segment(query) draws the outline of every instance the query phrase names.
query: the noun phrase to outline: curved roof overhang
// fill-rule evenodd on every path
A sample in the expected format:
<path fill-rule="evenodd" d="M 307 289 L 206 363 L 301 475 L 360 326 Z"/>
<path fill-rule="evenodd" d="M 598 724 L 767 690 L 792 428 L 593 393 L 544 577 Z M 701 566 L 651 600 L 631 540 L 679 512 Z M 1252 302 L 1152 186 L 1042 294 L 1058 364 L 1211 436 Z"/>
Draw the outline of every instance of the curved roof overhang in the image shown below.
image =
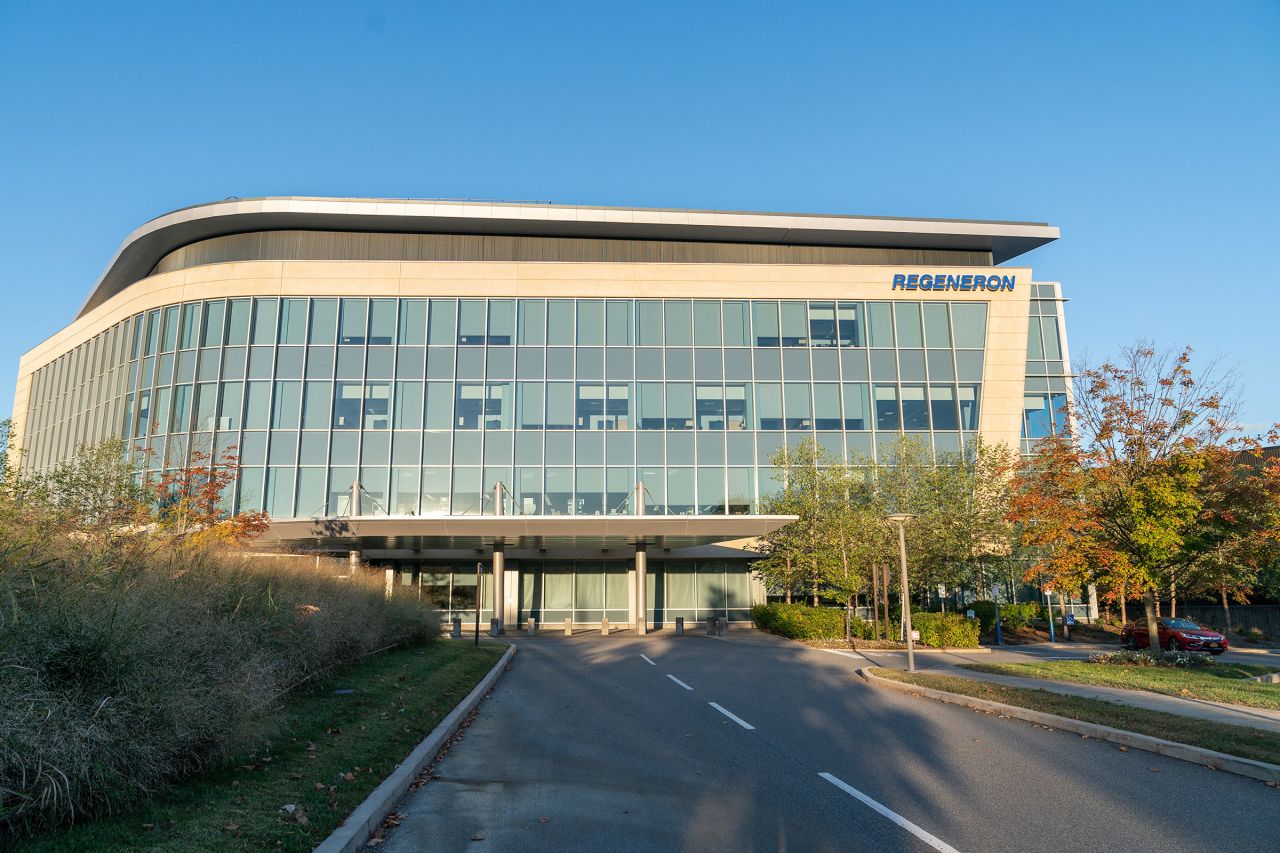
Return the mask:
<path fill-rule="evenodd" d="M 486 549 L 499 544 L 515 549 L 540 550 L 560 549 L 599 550 L 633 547 L 639 543 L 665 549 L 687 548 L 761 536 L 797 519 L 786 515 L 669 516 L 606 515 L 594 516 L 377 516 L 346 518 L 313 518 L 276 520 L 254 544 L 261 547 L 300 546 L 322 550 L 406 549 L 419 550 L 437 549 L 441 550 Z"/>
<path fill-rule="evenodd" d="M 989 251 L 998 264 L 1059 238 L 1059 229 L 1045 223 L 608 207 L 499 202 L 276 197 L 256 199 L 232 199 L 180 209 L 152 220 L 131 233 L 118 250 L 77 316 L 81 316 L 149 274 L 161 257 L 178 248 L 200 240 L 237 233 L 293 229 L 415 233 L 448 233 L 696 241 Z"/>

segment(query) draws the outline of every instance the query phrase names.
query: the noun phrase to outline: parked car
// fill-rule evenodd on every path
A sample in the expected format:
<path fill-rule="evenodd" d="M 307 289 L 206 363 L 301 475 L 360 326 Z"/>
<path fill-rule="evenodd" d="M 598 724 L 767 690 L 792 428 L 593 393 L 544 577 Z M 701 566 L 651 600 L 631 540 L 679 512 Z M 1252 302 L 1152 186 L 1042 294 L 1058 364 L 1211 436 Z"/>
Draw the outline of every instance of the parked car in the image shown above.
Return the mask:
<path fill-rule="evenodd" d="M 1159 618 L 1157 622 L 1158 626 L 1158 640 L 1160 647 L 1173 651 L 1206 652 L 1216 655 L 1221 654 L 1227 650 L 1229 645 L 1227 638 L 1222 634 L 1209 628 L 1205 628 L 1190 620 L 1179 618 Z M 1149 632 L 1145 623 L 1129 623 L 1124 626 L 1121 632 L 1121 640 L 1128 649 L 1149 648 Z"/>

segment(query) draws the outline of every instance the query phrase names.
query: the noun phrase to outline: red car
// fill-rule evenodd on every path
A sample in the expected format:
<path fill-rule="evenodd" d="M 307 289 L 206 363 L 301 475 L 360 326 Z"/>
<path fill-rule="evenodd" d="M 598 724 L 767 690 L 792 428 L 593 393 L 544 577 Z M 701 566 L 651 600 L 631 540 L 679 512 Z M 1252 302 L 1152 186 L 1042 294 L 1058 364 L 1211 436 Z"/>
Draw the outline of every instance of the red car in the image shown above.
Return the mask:
<path fill-rule="evenodd" d="M 1175 618 L 1160 618 L 1157 620 L 1159 645 L 1170 651 L 1207 652 L 1214 655 L 1221 654 L 1228 649 L 1228 641 L 1225 636 L 1211 629 L 1205 628 L 1187 619 Z M 1149 644 L 1149 633 L 1145 624 L 1130 623 L 1124 626 L 1121 633 L 1122 641 L 1128 649 L 1148 648 Z"/>

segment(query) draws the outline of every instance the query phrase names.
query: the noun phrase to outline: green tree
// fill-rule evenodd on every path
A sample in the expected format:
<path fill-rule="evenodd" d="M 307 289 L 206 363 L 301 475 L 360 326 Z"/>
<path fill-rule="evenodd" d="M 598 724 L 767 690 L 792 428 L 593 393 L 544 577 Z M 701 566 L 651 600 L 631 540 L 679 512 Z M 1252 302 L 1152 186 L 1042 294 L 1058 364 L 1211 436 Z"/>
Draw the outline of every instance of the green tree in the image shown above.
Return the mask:
<path fill-rule="evenodd" d="M 1125 349 L 1118 360 L 1079 371 L 1067 434 L 1040 442 L 1019 472 L 1012 518 L 1020 524 L 1024 543 L 1038 548 L 1042 556 L 1027 574 L 1041 573 L 1072 587 L 1098 576 L 1112 589 L 1141 588 L 1148 625 L 1155 626 L 1158 590 L 1196 547 L 1194 527 L 1205 511 L 1203 484 L 1207 451 L 1221 444 L 1234 419 L 1235 391 L 1213 363 L 1195 375 L 1189 348 L 1173 354 L 1141 344 Z"/>
<path fill-rule="evenodd" d="M 834 558 L 828 561 L 824 586 L 830 595 L 843 603 L 848 611 L 852 608 L 855 598 L 866 589 L 878 561 L 883 558 L 885 533 L 881 512 L 875 501 L 872 478 L 873 470 L 864 460 L 855 460 L 856 464 L 833 464 L 824 471 L 829 483 L 825 490 L 831 497 L 826 513 L 823 535 L 828 539 L 834 551 Z"/>
<path fill-rule="evenodd" d="M 771 514 L 798 516 L 798 520 L 763 538 L 757 547 L 767 556 L 756 564 L 756 570 L 769 587 L 783 589 L 789 604 L 793 590 L 803 585 L 811 595 L 811 604 L 817 607 L 819 594 L 833 551 L 828 532 L 828 511 L 832 502 L 832 481 L 826 471 L 835 461 L 811 439 L 805 439 L 793 448 L 781 447 L 769 457 L 781 486 L 779 493 L 765 500 L 765 510 Z"/>
<path fill-rule="evenodd" d="M 1174 575 L 1189 594 L 1211 595 L 1220 601 L 1227 630 L 1231 630 L 1230 602 L 1246 603 L 1263 571 L 1280 557 L 1280 458 L 1266 459 L 1261 452 L 1261 441 L 1249 440 L 1239 449 L 1229 445 L 1209 448 L 1202 452 L 1204 463 L 1200 483 L 1201 512 L 1187 536 L 1188 544 L 1180 567 L 1175 568 Z M 1274 430 L 1265 439 L 1272 444 L 1279 438 Z M 1173 597 L 1175 589 L 1171 587 L 1171 615 Z"/>
<path fill-rule="evenodd" d="M 961 453 L 940 454 L 933 472 L 927 479 L 930 509 L 923 519 L 931 545 L 925 557 L 930 570 L 929 581 L 954 586 L 970 586 L 982 592 L 990 589 L 990 582 L 996 575 L 987 571 L 989 564 L 998 563 L 1012 555 L 1017 532 L 1009 518 L 1012 475 L 1018 461 L 1012 450 L 1003 445 L 994 445 L 975 437 Z"/>

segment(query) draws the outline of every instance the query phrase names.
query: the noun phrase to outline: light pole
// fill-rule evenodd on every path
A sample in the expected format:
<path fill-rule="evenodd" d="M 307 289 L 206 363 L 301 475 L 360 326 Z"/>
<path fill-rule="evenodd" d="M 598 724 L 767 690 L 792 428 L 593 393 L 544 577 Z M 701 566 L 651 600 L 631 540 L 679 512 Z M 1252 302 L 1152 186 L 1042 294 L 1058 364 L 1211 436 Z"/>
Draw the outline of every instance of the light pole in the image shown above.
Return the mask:
<path fill-rule="evenodd" d="M 898 531 L 900 558 L 902 607 L 904 618 L 904 632 L 907 645 L 908 659 L 908 672 L 915 672 L 914 653 L 914 643 L 912 633 L 909 598 L 905 541 L 905 525 L 916 518 L 916 514 L 906 513 L 895 513 L 886 516 L 885 520 L 897 525 Z"/>

